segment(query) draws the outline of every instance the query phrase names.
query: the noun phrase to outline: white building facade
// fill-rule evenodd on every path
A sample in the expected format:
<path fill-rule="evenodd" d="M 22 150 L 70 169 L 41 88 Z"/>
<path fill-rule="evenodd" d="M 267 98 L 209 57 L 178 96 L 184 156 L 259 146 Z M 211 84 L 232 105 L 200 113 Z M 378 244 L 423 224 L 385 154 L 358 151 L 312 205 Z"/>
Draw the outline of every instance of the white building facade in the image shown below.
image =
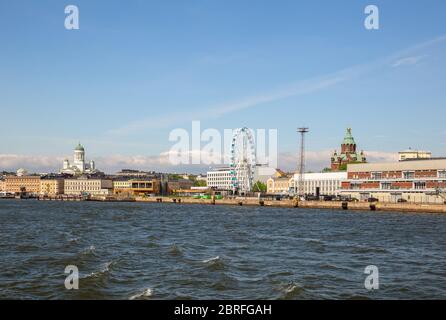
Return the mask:
<path fill-rule="evenodd" d="M 64 193 L 67 195 L 79 195 L 83 194 L 98 195 L 107 195 L 112 194 L 113 188 L 113 184 L 112 180 L 104 179 L 92 179 L 82 177 L 78 179 L 65 179 L 64 184 Z"/>
<path fill-rule="evenodd" d="M 206 178 L 207 184 L 208 187 L 220 189 L 225 190 L 232 190 L 232 180 L 231 169 L 229 168 L 219 168 L 221 169 L 216 169 L 212 171 L 208 171 L 207 174 Z"/>
<path fill-rule="evenodd" d="M 325 172 L 321 173 L 306 173 L 303 175 L 304 181 L 304 194 L 309 195 L 337 195 L 340 191 L 342 187 L 342 182 L 347 180 L 347 172 Z M 290 179 L 290 192 L 297 194 L 298 192 L 298 183 L 300 174 L 295 174 L 293 178 Z"/>
<path fill-rule="evenodd" d="M 68 159 L 65 159 L 63 163 L 63 167 L 60 171 L 60 173 L 73 175 L 90 174 L 96 173 L 99 171 L 95 168 L 95 164 L 92 159 L 88 164 L 85 159 L 85 149 L 80 143 L 75 147 L 74 152 L 73 162 L 71 165 Z"/>
<path fill-rule="evenodd" d="M 424 151 L 408 149 L 409 150 L 401 151 L 398 154 L 398 160 L 401 161 L 411 160 L 422 159 L 428 159 L 432 158 L 432 153 L 429 151 Z"/>

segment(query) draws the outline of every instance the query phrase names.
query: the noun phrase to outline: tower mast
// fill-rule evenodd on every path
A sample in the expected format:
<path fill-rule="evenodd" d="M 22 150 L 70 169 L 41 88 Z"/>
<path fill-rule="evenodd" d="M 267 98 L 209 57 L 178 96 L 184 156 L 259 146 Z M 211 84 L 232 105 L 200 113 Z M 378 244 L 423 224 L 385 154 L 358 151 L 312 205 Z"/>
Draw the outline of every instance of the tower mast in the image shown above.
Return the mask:
<path fill-rule="evenodd" d="M 298 190 L 297 195 L 298 193 L 299 198 L 304 197 L 304 186 L 305 158 L 305 134 L 309 132 L 309 128 L 305 127 L 297 128 L 297 132 L 301 134 L 300 155 L 299 165 L 298 174 L 299 172 L 298 179 Z"/>

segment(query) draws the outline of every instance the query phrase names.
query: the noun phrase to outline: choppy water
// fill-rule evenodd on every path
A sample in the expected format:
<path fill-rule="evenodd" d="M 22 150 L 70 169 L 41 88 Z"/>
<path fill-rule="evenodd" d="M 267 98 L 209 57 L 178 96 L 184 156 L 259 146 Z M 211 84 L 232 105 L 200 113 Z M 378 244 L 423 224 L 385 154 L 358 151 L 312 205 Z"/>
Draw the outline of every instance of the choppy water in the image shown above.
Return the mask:
<path fill-rule="evenodd" d="M 41 202 L 30 200 L 1 200 L 0 205 L 0 299 L 259 299 L 347 299 L 370 298 L 413 299 L 446 298 L 446 215 L 354 212 L 253 207 L 206 206 L 167 204 L 70 202 Z M 376 264 L 380 273 L 380 290 L 371 292 L 364 289 L 364 267 Z M 77 265 L 80 271 L 80 290 L 67 291 L 64 286 L 66 265 Z"/>

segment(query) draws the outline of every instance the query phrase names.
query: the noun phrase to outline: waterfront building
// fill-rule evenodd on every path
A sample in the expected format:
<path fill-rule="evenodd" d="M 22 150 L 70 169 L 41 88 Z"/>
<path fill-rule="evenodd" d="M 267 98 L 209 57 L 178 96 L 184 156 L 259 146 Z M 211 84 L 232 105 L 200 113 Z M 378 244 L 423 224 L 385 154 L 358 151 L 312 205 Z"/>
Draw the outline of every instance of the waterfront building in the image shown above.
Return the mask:
<path fill-rule="evenodd" d="M 131 187 L 130 189 L 132 194 L 137 196 L 150 195 L 159 194 L 160 190 L 160 184 L 159 180 L 155 179 L 138 179 L 136 180 L 132 180 L 131 183 Z"/>
<path fill-rule="evenodd" d="M 59 195 L 64 193 L 64 179 L 62 178 L 42 178 L 40 181 L 40 194 L 44 195 L 51 196 Z"/>
<path fill-rule="evenodd" d="M 73 162 L 71 165 L 68 159 L 65 159 L 63 163 L 63 167 L 60 171 L 60 173 L 73 175 L 92 174 L 99 173 L 95 166 L 95 162 L 92 160 L 88 163 L 86 162 L 85 155 L 85 150 L 83 146 L 79 143 L 74 150 Z"/>
<path fill-rule="evenodd" d="M 353 164 L 348 165 L 347 176 L 347 180 L 343 182 L 341 194 L 362 200 L 366 200 L 371 197 L 375 198 L 382 202 L 397 202 L 436 203 L 443 203 L 446 199 L 446 159 L 426 159 L 424 160 L 416 160 L 387 163 Z"/>
<path fill-rule="evenodd" d="M 167 183 L 167 191 L 169 194 L 176 193 L 179 191 L 184 190 L 189 190 L 193 187 L 194 183 L 193 181 L 186 179 L 178 179 L 176 180 L 169 180 Z"/>
<path fill-rule="evenodd" d="M 70 179 L 65 179 L 64 184 L 64 193 L 67 195 L 79 195 L 83 194 L 98 195 L 108 195 L 112 193 L 113 188 L 113 184 L 112 180 L 108 179 L 94 178 L 90 178 L 83 175 L 82 177 Z"/>
<path fill-rule="evenodd" d="M 215 189 L 224 190 L 233 190 L 233 184 L 231 171 L 233 170 L 229 167 L 221 167 L 207 172 L 206 177 L 207 186 Z M 258 181 L 266 184 L 268 180 L 271 176 L 278 177 L 283 177 L 287 175 L 280 170 L 258 165 L 254 169 L 253 185 Z"/>
<path fill-rule="evenodd" d="M 113 192 L 115 195 L 140 196 L 158 194 L 160 193 L 160 181 L 157 179 L 131 179 L 127 180 L 113 180 Z"/>
<path fill-rule="evenodd" d="M 409 148 L 408 150 L 402 151 L 399 152 L 398 157 L 399 161 L 413 160 L 416 159 L 428 159 L 432 158 L 432 153 L 428 151 L 413 150 Z"/>
<path fill-rule="evenodd" d="M 304 173 L 304 195 L 337 195 L 342 187 L 342 182 L 347 179 L 347 172 L 325 172 L 321 173 Z M 300 174 L 296 174 L 291 178 L 285 178 L 271 177 L 267 182 L 267 192 L 270 193 L 280 194 L 291 193 L 297 193 L 299 178 Z"/>
<path fill-rule="evenodd" d="M 117 180 L 113 180 L 113 193 L 116 194 L 122 193 L 125 192 L 129 192 L 131 187 L 131 179 L 119 179 Z"/>
<path fill-rule="evenodd" d="M 342 187 L 342 183 L 347 179 L 347 172 L 324 172 L 320 173 L 304 173 L 304 195 L 312 195 L 316 196 L 321 195 L 330 195 L 332 196 L 337 195 Z M 297 194 L 298 184 L 300 174 L 295 174 L 293 178 L 290 181 L 290 190 Z"/>
<path fill-rule="evenodd" d="M 290 178 L 284 177 L 272 177 L 268 179 L 266 183 L 267 187 L 267 193 L 274 194 L 288 194 L 290 190 Z"/>
<path fill-rule="evenodd" d="M 222 168 L 215 169 L 212 171 L 208 171 L 206 176 L 207 182 L 207 186 L 213 188 L 224 190 L 232 190 L 233 186 L 232 184 L 232 180 L 231 169 L 228 167 L 224 167 Z"/>
<path fill-rule="evenodd" d="M 12 193 L 19 193 L 24 192 L 32 194 L 40 194 L 40 185 L 41 187 L 40 180 L 41 180 L 40 176 L 28 175 L 24 176 L 5 176 L 5 189 L 4 191 Z"/>
<path fill-rule="evenodd" d="M 353 163 L 366 163 L 366 158 L 363 151 L 357 153 L 357 146 L 355 141 L 353 137 L 351 128 L 348 128 L 342 144 L 341 145 L 341 152 L 339 153 L 335 150 L 331 158 L 331 171 L 345 171 L 348 164 Z"/>
<path fill-rule="evenodd" d="M 4 179 L 0 178 L 0 192 L 6 192 L 6 183 Z"/>

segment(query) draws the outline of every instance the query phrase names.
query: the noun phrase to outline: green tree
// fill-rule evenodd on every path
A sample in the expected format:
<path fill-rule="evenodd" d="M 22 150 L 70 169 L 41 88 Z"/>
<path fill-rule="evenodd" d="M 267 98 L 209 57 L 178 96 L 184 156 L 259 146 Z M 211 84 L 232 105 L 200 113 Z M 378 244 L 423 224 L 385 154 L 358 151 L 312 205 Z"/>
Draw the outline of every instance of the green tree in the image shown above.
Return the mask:
<path fill-rule="evenodd" d="M 267 187 L 266 184 L 261 182 L 262 181 L 258 181 L 254 184 L 253 191 L 256 192 L 265 192 L 267 191 Z"/>
<path fill-rule="evenodd" d="M 199 187 L 206 187 L 207 185 L 206 181 L 202 180 L 195 180 L 194 182 L 194 186 Z"/>

